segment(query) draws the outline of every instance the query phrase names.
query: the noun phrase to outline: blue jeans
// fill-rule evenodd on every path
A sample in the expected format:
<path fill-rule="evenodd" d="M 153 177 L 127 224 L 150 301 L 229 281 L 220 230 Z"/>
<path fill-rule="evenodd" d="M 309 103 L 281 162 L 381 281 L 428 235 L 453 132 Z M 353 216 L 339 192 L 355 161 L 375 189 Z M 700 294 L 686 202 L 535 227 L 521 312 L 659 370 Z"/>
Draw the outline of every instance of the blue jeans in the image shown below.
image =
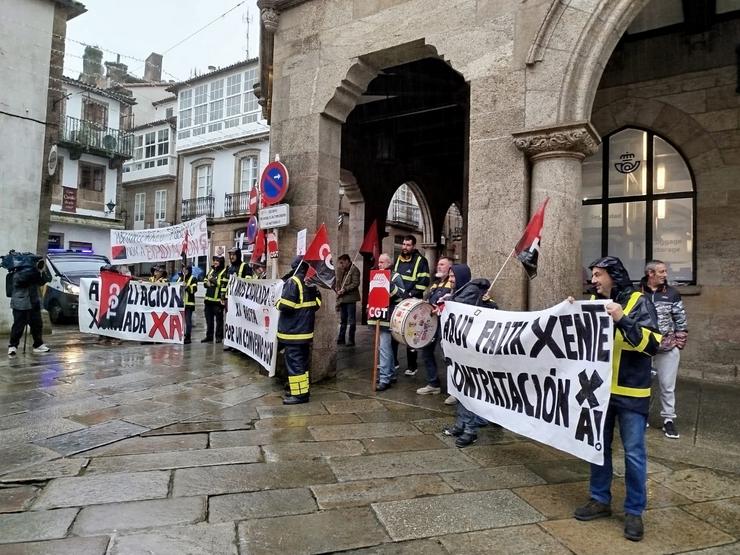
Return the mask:
<path fill-rule="evenodd" d="M 645 443 L 645 434 L 647 415 L 626 409 L 615 407 L 610 405 L 605 416 L 603 437 L 604 447 L 604 466 L 599 466 L 591 463 L 590 497 L 604 504 L 610 504 L 611 500 L 610 488 L 612 480 L 612 443 L 615 423 L 618 419 L 625 455 L 625 470 L 626 496 L 624 506 L 625 513 L 640 516 L 645 509 L 647 500 L 646 484 L 647 474 L 647 455 Z"/>
<path fill-rule="evenodd" d="M 395 368 L 392 344 L 392 338 L 390 329 L 382 326 L 380 327 L 379 348 L 379 382 L 385 384 L 389 384 L 395 373 Z"/>
<path fill-rule="evenodd" d="M 457 402 L 457 410 L 455 426 L 461 429 L 466 433 L 476 435 L 480 427 L 485 425 L 487 421 L 481 417 L 464 407 L 463 403 Z"/>

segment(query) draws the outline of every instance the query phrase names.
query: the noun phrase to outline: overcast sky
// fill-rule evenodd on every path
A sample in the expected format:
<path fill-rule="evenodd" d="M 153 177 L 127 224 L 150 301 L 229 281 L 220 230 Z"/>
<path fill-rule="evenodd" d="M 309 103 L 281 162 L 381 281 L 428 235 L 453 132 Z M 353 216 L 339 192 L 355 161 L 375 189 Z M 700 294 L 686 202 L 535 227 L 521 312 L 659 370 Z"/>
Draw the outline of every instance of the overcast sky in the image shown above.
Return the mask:
<path fill-rule="evenodd" d="M 128 0 L 124 2 L 113 0 L 81 0 L 88 11 L 68 22 L 64 75 L 77 78 L 82 70 L 83 43 L 95 45 L 103 49 L 103 61 L 116 61 L 116 53 L 121 54 L 121 62 L 128 65 L 130 73 L 142 77 L 146 57 L 153 51 L 164 55 L 162 80 L 183 80 L 189 78 L 194 69 L 201 73 L 206 72 L 209 65 L 222 67 L 245 59 L 247 46 L 247 11 L 251 20 L 249 27 L 249 58 L 258 57 L 259 13 L 254 0 Z M 219 19 L 178 46 L 173 46 L 216 18 Z M 225 12 L 240 5 L 220 18 Z"/>

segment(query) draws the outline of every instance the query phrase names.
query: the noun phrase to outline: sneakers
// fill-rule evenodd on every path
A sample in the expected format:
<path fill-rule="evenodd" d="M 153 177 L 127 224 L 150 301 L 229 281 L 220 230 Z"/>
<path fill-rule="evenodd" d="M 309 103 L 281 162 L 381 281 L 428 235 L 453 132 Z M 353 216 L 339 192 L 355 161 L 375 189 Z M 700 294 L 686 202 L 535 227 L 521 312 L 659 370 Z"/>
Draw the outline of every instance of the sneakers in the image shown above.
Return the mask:
<path fill-rule="evenodd" d="M 417 373 L 417 369 L 415 369 L 407 368 L 404 373 L 404 375 L 409 376 L 413 376 Z"/>
<path fill-rule="evenodd" d="M 624 537 L 632 541 L 639 541 L 643 539 L 644 533 L 644 528 L 641 516 L 630 514 L 625 514 Z"/>
<path fill-rule="evenodd" d="M 680 436 L 676 429 L 674 422 L 671 420 L 666 420 L 663 425 L 662 429 L 666 437 L 672 439 L 678 439 Z"/>
<path fill-rule="evenodd" d="M 584 521 L 588 521 L 600 518 L 611 516 L 612 513 L 610 505 L 599 502 L 592 498 L 586 505 L 577 508 L 574 512 L 574 516 L 577 520 Z"/>
<path fill-rule="evenodd" d="M 8 349 L 8 356 L 11 357 L 15 357 L 17 354 L 17 348 L 13 346 L 10 346 Z"/>
<path fill-rule="evenodd" d="M 417 395 L 435 395 L 441 393 L 441 388 L 429 385 L 423 387 L 416 390 Z"/>
<path fill-rule="evenodd" d="M 455 405 L 459 402 L 458 401 L 454 396 L 451 395 L 447 397 L 444 402 L 445 405 Z"/>
<path fill-rule="evenodd" d="M 446 436 L 457 437 L 458 437 L 463 434 L 463 429 L 457 426 L 453 426 L 451 427 L 445 428 L 442 433 Z"/>
<path fill-rule="evenodd" d="M 455 442 L 456 447 L 461 448 L 467 447 L 467 446 L 471 445 L 477 441 L 477 435 L 468 432 L 464 432 L 458 436 Z"/>
<path fill-rule="evenodd" d="M 36 354 L 41 354 L 50 352 L 50 348 L 44 344 L 42 344 L 37 347 L 33 348 L 32 352 Z"/>

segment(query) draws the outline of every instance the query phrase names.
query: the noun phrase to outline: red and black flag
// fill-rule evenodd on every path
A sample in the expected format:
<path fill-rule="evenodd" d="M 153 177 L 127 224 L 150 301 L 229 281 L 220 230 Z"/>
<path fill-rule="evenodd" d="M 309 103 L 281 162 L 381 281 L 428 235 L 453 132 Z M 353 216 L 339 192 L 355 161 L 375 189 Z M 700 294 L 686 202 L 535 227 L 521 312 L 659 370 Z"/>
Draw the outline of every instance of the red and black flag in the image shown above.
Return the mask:
<path fill-rule="evenodd" d="M 115 271 L 103 270 L 100 274 L 100 301 L 98 315 L 98 324 L 100 328 L 108 329 L 106 328 L 118 329 L 122 326 L 125 316 L 129 293 L 129 283 L 131 276 L 121 274 Z"/>
<path fill-rule="evenodd" d="M 377 229 L 377 219 L 372 221 L 372 223 L 366 234 L 362 243 L 359 249 L 360 253 L 372 255 L 373 259 L 373 268 L 377 265 L 380 254 L 380 246 Z"/>
<path fill-rule="evenodd" d="M 328 233 L 326 226 L 322 223 L 310 245 L 308 247 L 304 256 L 304 261 L 308 264 L 309 268 L 306 274 L 306 283 L 316 285 L 328 289 L 333 289 L 336 277 L 335 270 L 333 265 Z"/>
<path fill-rule="evenodd" d="M 521 238 L 517 244 L 514 250 L 516 256 L 522 263 L 528 275 L 529 279 L 533 279 L 537 274 L 537 267 L 541 236 L 544 220 L 544 215 L 546 206 L 550 197 L 546 197 L 528 223 Z"/>

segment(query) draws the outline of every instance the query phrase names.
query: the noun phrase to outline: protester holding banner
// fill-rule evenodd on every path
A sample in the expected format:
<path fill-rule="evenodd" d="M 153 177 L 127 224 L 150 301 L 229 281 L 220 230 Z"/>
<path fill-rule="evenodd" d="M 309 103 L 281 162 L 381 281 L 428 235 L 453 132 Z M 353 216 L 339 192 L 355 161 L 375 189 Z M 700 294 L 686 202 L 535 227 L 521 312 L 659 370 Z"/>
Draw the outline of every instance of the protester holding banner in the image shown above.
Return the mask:
<path fill-rule="evenodd" d="M 206 290 L 204 301 L 204 311 L 206 323 L 206 336 L 200 343 L 206 343 L 214 341 L 214 320 L 215 322 L 215 339 L 216 343 L 221 343 L 223 339 L 223 319 L 224 307 L 222 302 L 225 297 L 225 290 L 227 283 L 226 271 L 224 258 L 219 256 L 212 257 L 212 264 L 205 278 L 204 283 Z"/>
<path fill-rule="evenodd" d="M 356 318 L 356 303 L 360 301 L 360 294 L 359 290 L 360 282 L 360 272 L 356 265 L 353 264 L 350 258 L 347 254 L 343 254 L 338 258 L 339 272 L 336 279 L 337 291 L 337 309 L 340 313 L 340 323 L 339 334 L 337 340 L 338 345 L 345 345 L 345 337 L 348 331 L 347 346 L 355 346 Z"/>
<path fill-rule="evenodd" d="M 394 308 L 404 297 L 403 280 L 397 272 L 391 271 L 390 288 L 390 303 L 385 318 L 368 319 L 367 323 L 373 326 L 378 324 L 380 329 L 379 346 L 379 379 L 375 391 L 383 391 L 389 388 L 396 380 L 394 358 L 390 325 L 390 318 Z M 383 270 L 389 270 L 393 264 L 388 254 L 384 253 L 378 257 L 378 269 Z"/>
<path fill-rule="evenodd" d="M 242 260 L 242 254 L 241 249 L 234 247 L 228 250 L 230 264 L 228 268 L 228 276 L 235 274 L 241 278 L 245 278 L 251 275 L 252 271 L 247 262 Z"/>
<path fill-rule="evenodd" d="M 405 298 L 422 298 L 430 282 L 429 264 L 427 260 L 416 248 L 416 238 L 412 235 L 406 235 L 402 243 L 402 250 L 395 263 L 394 270 L 403 278 Z M 407 346 L 406 349 L 408 366 L 404 374 L 408 376 L 414 376 L 417 371 L 417 355 L 415 350 Z M 394 359 L 397 360 L 398 343 L 393 341 Z"/>
<path fill-rule="evenodd" d="M 605 309 L 615 324 L 612 367 L 611 395 L 603 426 L 604 465 L 591 464 L 590 501 L 585 505 L 576 509 L 574 515 L 577 520 L 587 521 L 611 515 L 612 445 L 614 426 L 618 419 L 625 456 L 625 474 L 626 496 L 624 504 L 625 519 L 624 534 L 627 539 L 637 542 L 643 538 L 644 530 L 641 516 L 647 501 L 646 481 L 647 477 L 647 456 L 645 442 L 645 431 L 650 400 L 651 357 L 656 354 L 661 341 L 655 308 L 646 296 L 633 288 L 629 275 L 619 258 L 608 256 L 593 262 L 589 267 L 592 272 L 591 282 L 597 292 L 591 299 L 612 299 Z"/>
<path fill-rule="evenodd" d="M 495 302 L 486 295 L 491 283 L 483 278 L 471 280 L 471 270 L 466 264 L 457 264 L 452 266 L 448 279 L 450 286 L 454 292 L 448 297 L 439 299 L 443 302 L 447 300 L 492 309 L 498 308 Z M 456 437 L 455 444 L 458 448 L 464 448 L 476 442 L 478 429 L 488 422 L 465 407 L 463 403 L 457 403 L 456 421 L 454 426 L 443 431 L 445 435 Z"/>
<path fill-rule="evenodd" d="M 185 327 L 184 344 L 191 344 L 192 318 L 195 307 L 195 294 L 197 290 L 197 280 L 192 274 L 192 266 L 189 264 L 183 264 L 177 282 L 183 284 L 183 299 L 185 310 Z"/>
<path fill-rule="evenodd" d="M 283 400 L 283 404 L 291 405 L 309 402 L 309 377 L 310 347 L 313 341 L 315 314 L 321 305 L 321 296 L 317 288 L 306 284 L 306 272 L 310 266 L 298 255 L 291 264 L 291 272 L 284 277 L 285 284 L 280 298 L 277 303 L 277 307 L 280 312 L 277 337 L 280 344 L 284 351 L 285 362 L 288 373 L 288 393 Z"/>
<path fill-rule="evenodd" d="M 417 389 L 416 393 L 420 395 L 439 394 L 441 391 L 441 383 L 439 379 L 435 354 L 436 348 L 440 344 L 441 334 L 438 326 L 433 342 L 421 349 L 421 357 L 425 367 L 426 373 L 427 385 L 421 388 Z M 435 281 L 427 291 L 424 298 L 433 306 L 433 312 L 438 314 L 438 308 L 437 303 L 446 295 L 452 292 L 452 288 L 449 279 L 450 270 L 454 262 L 450 257 L 441 257 L 437 263 L 435 277 Z M 451 402 L 445 402 L 448 404 L 454 404 Z"/>
<path fill-rule="evenodd" d="M 165 267 L 162 265 L 154 265 L 151 270 L 151 277 L 147 280 L 151 283 L 167 283 L 167 275 Z"/>
<path fill-rule="evenodd" d="M 266 265 L 264 259 L 260 258 L 259 260 L 252 261 L 250 264 L 251 270 L 251 274 L 246 279 L 267 279 Z"/>

